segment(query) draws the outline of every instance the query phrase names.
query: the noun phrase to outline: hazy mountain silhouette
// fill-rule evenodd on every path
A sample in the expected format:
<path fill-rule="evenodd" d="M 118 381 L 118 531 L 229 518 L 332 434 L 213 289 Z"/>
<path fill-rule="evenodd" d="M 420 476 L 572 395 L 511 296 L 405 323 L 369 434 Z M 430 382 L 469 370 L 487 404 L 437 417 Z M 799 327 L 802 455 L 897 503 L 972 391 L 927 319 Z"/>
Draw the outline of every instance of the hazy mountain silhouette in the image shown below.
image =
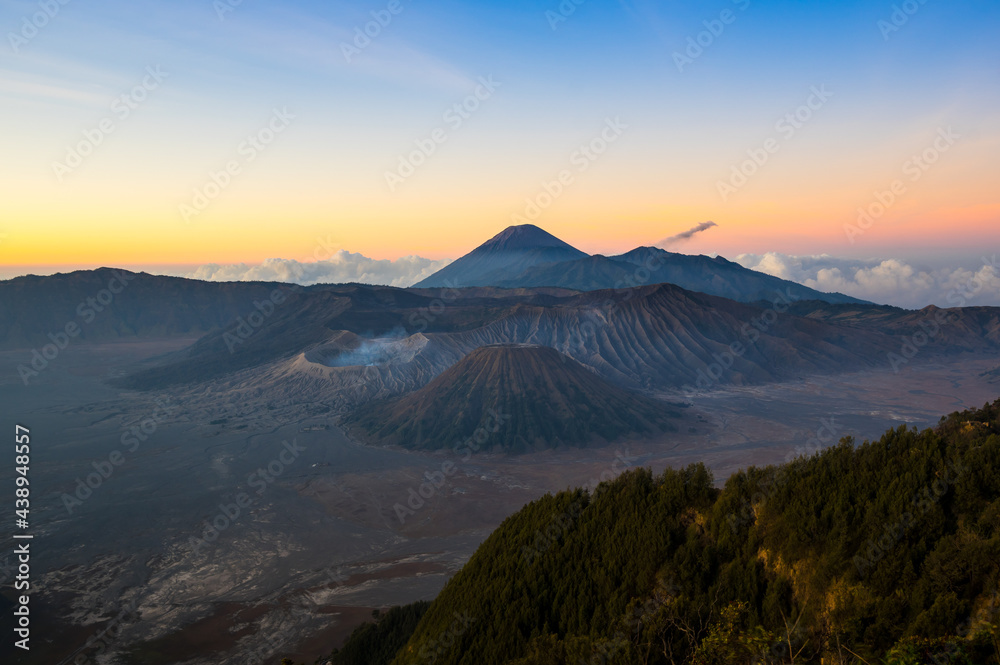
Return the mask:
<path fill-rule="evenodd" d="M 867 302 L 839 293 L 824 293 L 797 283 L 752 270 L 720 257 L 679 254 L 652 247 L 640 247 L 618 256 L 586 255 L 534 225 L 512 226 L 468 254 L 418 283 L 417 287 L 493 286 L 507 288 L 557 287 L 585 291 L 605 289 L 619 289 L 658 283 L 671 283 L 688 290 L 715 295 L 743 302 L 772 301 L 779 294 L 790 294 L 797 300 L 820 300 L 831 303 L 863 303 Z"/>
<path fill-rule="evenodd" d="M 282 283 L 248 282 L 211 282 L 105 268 L 44 276 L 28 275 L 0 282 L 0 348 L 30 348 L 50 343 L 47 334 L 59 334 L 70 323 L 80 328 L 73 341 L 100 341 L 144 337 L 202 334 L 235 321 L 240 316 L 246 316 L 255 310 L 254 302 L 265 303 L 278 291 L 280 297 L 286 297 L 301 287 Z"/>
<path fill-rule="evenodd" d="M 903 341 L 881 331 L 881 325 L 857 326 L 783 313 L 771 308 L 688 291 L 670 284 L 656 284 L 632 289 L 558 293 L 543 289 L 540 293 L 473 288 L 455 291 L 444 305 L 436 290 L 408 290 L 385 287 L 315 287 L 290 299 L 247 339 L 235 342 L 233 325 L 211 332 L 158 367 L 148 369 L 123 380 L 122 386 L 145 389 L 202 381 L 247 368 L 263 366 L 256 383 L 292 391 L 328 391 L 344 383 L 345 375 L 354 373 L 372 397 L 417 389 L 478 347 L 499 344 L 534 344 L 551 347 L 590 367 L 606 379 L 625 387 L 655 390 L 722 383 L 747 385 L 880 365 Z M 970 329 L 972 350 L 994 345 Z M 348 357 L 372 359 L 345 362 Z M 858 305 L 862 309 L 892 309 Z"/>

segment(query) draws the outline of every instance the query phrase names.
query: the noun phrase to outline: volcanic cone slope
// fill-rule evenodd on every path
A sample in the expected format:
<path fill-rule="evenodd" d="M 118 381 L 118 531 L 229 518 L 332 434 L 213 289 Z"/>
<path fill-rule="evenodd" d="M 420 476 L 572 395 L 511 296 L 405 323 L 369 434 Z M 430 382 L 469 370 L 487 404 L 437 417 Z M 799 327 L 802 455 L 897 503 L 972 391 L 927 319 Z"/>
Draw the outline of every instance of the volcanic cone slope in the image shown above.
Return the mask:
<path fill-rule="evenodd" d="M 420 389 L 397 399 L 369 404 L 350 416 L 346 424 L 363 438 L 416 449 L 430 450 L 455 448 L 472 437 L 483 450 L 521 452 L 564 445 L 579 446 L 633 436 L 653 435 L 677 429 L 679 412 L 669 404 L 615 386 L 575 360 L 547 346 L 502 344 L 479 347 Z"/>

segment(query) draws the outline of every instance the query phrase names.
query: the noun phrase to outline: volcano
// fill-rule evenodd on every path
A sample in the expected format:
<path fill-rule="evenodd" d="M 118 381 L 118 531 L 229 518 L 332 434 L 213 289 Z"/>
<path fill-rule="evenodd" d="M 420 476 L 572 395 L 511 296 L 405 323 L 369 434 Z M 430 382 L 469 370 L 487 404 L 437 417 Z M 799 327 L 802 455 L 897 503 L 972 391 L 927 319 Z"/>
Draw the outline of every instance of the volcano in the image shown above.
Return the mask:
<path fill-rule="evenodd" d="M 588 255 L 534 225 L 528 224 L 509 227 L 472 251 L 416 284 L 416 288 L 432 288 L 441 287 L 458 288 L 470 286 L 492 286 L 504 280 L 507 276 L 518 274 L 530 268 L 584 258 Z"/>
<path fill-rule="evenodd" d="M 482 449 L 516 453 L 561 446 L 581 446 L 629 437 L 654 435 L 676 430 L 681 415 L 672 405 L 614 386 L 577 361 L 547 346 L 501 344 L 479 347 L 422 388 L 397 399 L 369 404 L 350 416 L 345 423 L 353 433 L 371 441 L 424 450 L 457 449 L 474 437 Z"/>
<path fill-rule="evenodd" d="M 783 293 L 797 300 L 816 300 L 834 304 L 872 304 L 840 293 L 825 293 L 794 282 L 749 269 L 719 256 L 689 255 L 670 252 L 654 247 L 639 247 L 618 256 L 588 255 L 534 225 L 526 224 L 508 228 L 474 250 L 416 284 L 416 288 L 458 288 L 474 286 L 490 286 L 510 289 L 551 287 L 582 291 L 619 289 L 650 284 L 669 283 L 689 290 L 748 303 L 773 301 Z"/>

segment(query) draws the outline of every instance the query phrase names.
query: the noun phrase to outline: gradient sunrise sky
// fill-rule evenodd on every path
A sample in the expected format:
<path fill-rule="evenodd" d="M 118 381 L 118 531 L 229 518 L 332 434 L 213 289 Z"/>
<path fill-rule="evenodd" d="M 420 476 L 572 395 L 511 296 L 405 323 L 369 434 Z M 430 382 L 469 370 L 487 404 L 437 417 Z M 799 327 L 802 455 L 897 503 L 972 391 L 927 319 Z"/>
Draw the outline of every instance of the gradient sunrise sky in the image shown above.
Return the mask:
<path fill-rule="evenodd" d="M 847 257 L 969 255 L 1000 245 L 1000 3 L 941 0 L 815 2 L 767 1 L 657 2 L 626 0 L 468 2 L 424 0 L 334 2 L 50 0 L 0 3 L 0 118 L 4 136 L 0 153 L 0 265 L 10 267 L 249 263 L 275 257 L 308 261 L 320 238 L 372 258 L 457 257 L 515 221 L 531 221 L 587 252 L 613 253 L 649 244 L 710 219 L 718 225 L 682 246 L 685 252 L 828 254 Z M 385 175 L 439 127 L 445 139 L 411 176 L 391 187 Z M 885 213 L 852 240 L 844 229 L 899 179 L 898 191 Z M 230 161 L 240 170 L 198 215 L 183 214 L 197 199 Z M 768 146 L 775 150 L 736 191 L 719 192 L 736 167 Z M 526 216 L 526 205 L 565 169 L 569 183 L 538 216 Z M 600 136 L 610 119 L 625 126 L 599 157 L 581 157 L 580 148 Z M 355 33 L 388 7 L 398 11 L 367 45 Z M 243 143 L 270 125 L 282 128 L 260 151 Z M 445 113 L 478 91 L 483 98 L 465 118 Z M 924 153 L 935 162 L 915 169 L 911 158 Z M 798 111 L 803 122 L 777 124 Z"/>

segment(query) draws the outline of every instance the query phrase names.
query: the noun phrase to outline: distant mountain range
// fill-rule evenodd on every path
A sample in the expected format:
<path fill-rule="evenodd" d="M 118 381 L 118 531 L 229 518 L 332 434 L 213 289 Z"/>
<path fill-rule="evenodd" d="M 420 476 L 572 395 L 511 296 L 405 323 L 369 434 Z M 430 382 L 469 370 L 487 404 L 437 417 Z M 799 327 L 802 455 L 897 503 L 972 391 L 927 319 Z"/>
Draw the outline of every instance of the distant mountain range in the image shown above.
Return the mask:
<path fill-rule="evenodd" d="M 945 310 L 931 307 L 916 311 L 865 304 L 831 304 L 819 300 L 745 303 L 686 290 L 670 284 L 585 292 L 552 287 L 520 288 L 406 289 L 352 284 L 303 287 L 277 283 L 219 283 L 104 269 L 43 277 L 24 277 L 0 282 L 0 349 L 23 349 L 25 365 L 71 322 L 80 330 L 70 344 L 175 337 L 198 338 L 191 346 L 163 357 L 120 382 L 124 388 L 153 389 L 231 378 L 250 390 L 276 389 L 348 408 L 367 401 L 401 395 L 423 386 L 478 347 L 496 344 L 546 345 L 593 369 L 605 379 L 624 388 L 651 390 L 754 384 L 887 365 L 889 353 L 899 353 L 915 334 L 933 335 L 919 359 L 964 353 L 996 353 L 1000 346 L 1000 308 L 977 307 Z M 128 284 L 117 294 L 102 294 L 116 275 L 124 275 Z M 935 321 L 946 314 L 947 326 Z"/>
<path fill-rule="evenodd" d="M 686 256 L 643 247 L 617 257 L 588 256 L 532 226 L 514 226 L 428 280 L 489 281 L 490 286 L 399 288 L 351 284 L 310 286 L 255 282 L 217 283 L 107 269 L 0 281 L 0 350 L 10 351 L 18 376 L 26 382 L 51 380 L 38 374 L 56 346 L 133 339 L 194 338 L 189 347 L 143 362 L 131 375 L 109 379 L 116 387 L 141 390 L 192 389 L 286 403 L 309 403 L 332 416 L 342 416 L 367 438 L 422 449 L 453 445 L 456 437 L 473 435 L 486 409 L 516 413 L 518 419 L 489 445 L 508 452 L 530 450 L 542 445 L 583 445 L 591 441 L 650 434 L 672 426 L 669 405 L 650 396 L 669 391 L 710 391 L 724 385 L 750 385 L 906 363 L 919 352 L 918 362 L 961 354 L 994 355 L 1000 350 L 1000 308 L 976 307 L 911 311 L 859 302 L 829 302 L 834 297 L 715 258 Z M 702 293 L 674 285 L 684 280 Z"/>
<path fill-rule="evenodd" d="M 525 287 L 558 287 L 582 291 L 620 289 L 659 283 L 671 283 L 685 289 L 745 302 L 770 301 L 778 294 L 789 294 L 797 300 L 819 300 L 834 304 L 867 302 L 839 293 L 824 293 L 794 282 L 751 270 L 720 257 L 715 258 L 674 253 L 653 247 L 640 247 L 618 256 L 588 255 L 536 226 L 529 224 L 509 227 L 493 238 L 434 274 L 417 283 L 415 288 L 481 286 L 512 288 Z"/>
<path fill-rule="evenodd" d="M 107 268 L 43 276 L 29 275 L 0 282 L 0 348 L 30 348 L 50 343 L 46 335 L 62 333 L 69 324 L 77 324 L 79 331 L 73 341 L 108 341 L 141 337 L 197 335 L 228 325 L 240 316 L 246 316 L 254 310 L 254 302 L 268 301 L 276 290 L 288 295 L 299 287 L 280 283 L 245 282 L 216 283 L 190 279 L 157 276 Z"/>
<path fill-rule="evenodd" d="M 618 291 L 606 290 L 594 292 L 468 289 L 414 290 L 359 286 L 309 287 L 290 297 L 252 334 L 236 343 L 239 319 L 205 335 L 192 346 L 125 380 L 127 387 L 149 389 L 209 380 L 257 366 L 255 383 L 320 396 L 340 386 L 356 385 L 365 399 L 387 397 L 419 388 L 475 349 L 493 344 L 533 344 L 551 347 L 592 368 L 604 378 L 623 387 L 657 390 L 721 382 L 745 385 L 874 366 L 884 361 L 888 352 L 898 350 L 902 342 L 879 330 L 885 323 L 855 326 L 821 320 L 821 313 L 834 306 L 816 301 L 810 316 L 776 315 L 775 309 L 687 291 L 666 283 Z M 991 345 L 978 325 L 962 332 L 954 347 L 980 350 Z M 856 304 L 859 309 L 889 310 L 889 319 L 909 312 Z M 722 379 L 704 377 L 724 371 Z M 254 309 L 249 302 L 242 318 Z"/>

